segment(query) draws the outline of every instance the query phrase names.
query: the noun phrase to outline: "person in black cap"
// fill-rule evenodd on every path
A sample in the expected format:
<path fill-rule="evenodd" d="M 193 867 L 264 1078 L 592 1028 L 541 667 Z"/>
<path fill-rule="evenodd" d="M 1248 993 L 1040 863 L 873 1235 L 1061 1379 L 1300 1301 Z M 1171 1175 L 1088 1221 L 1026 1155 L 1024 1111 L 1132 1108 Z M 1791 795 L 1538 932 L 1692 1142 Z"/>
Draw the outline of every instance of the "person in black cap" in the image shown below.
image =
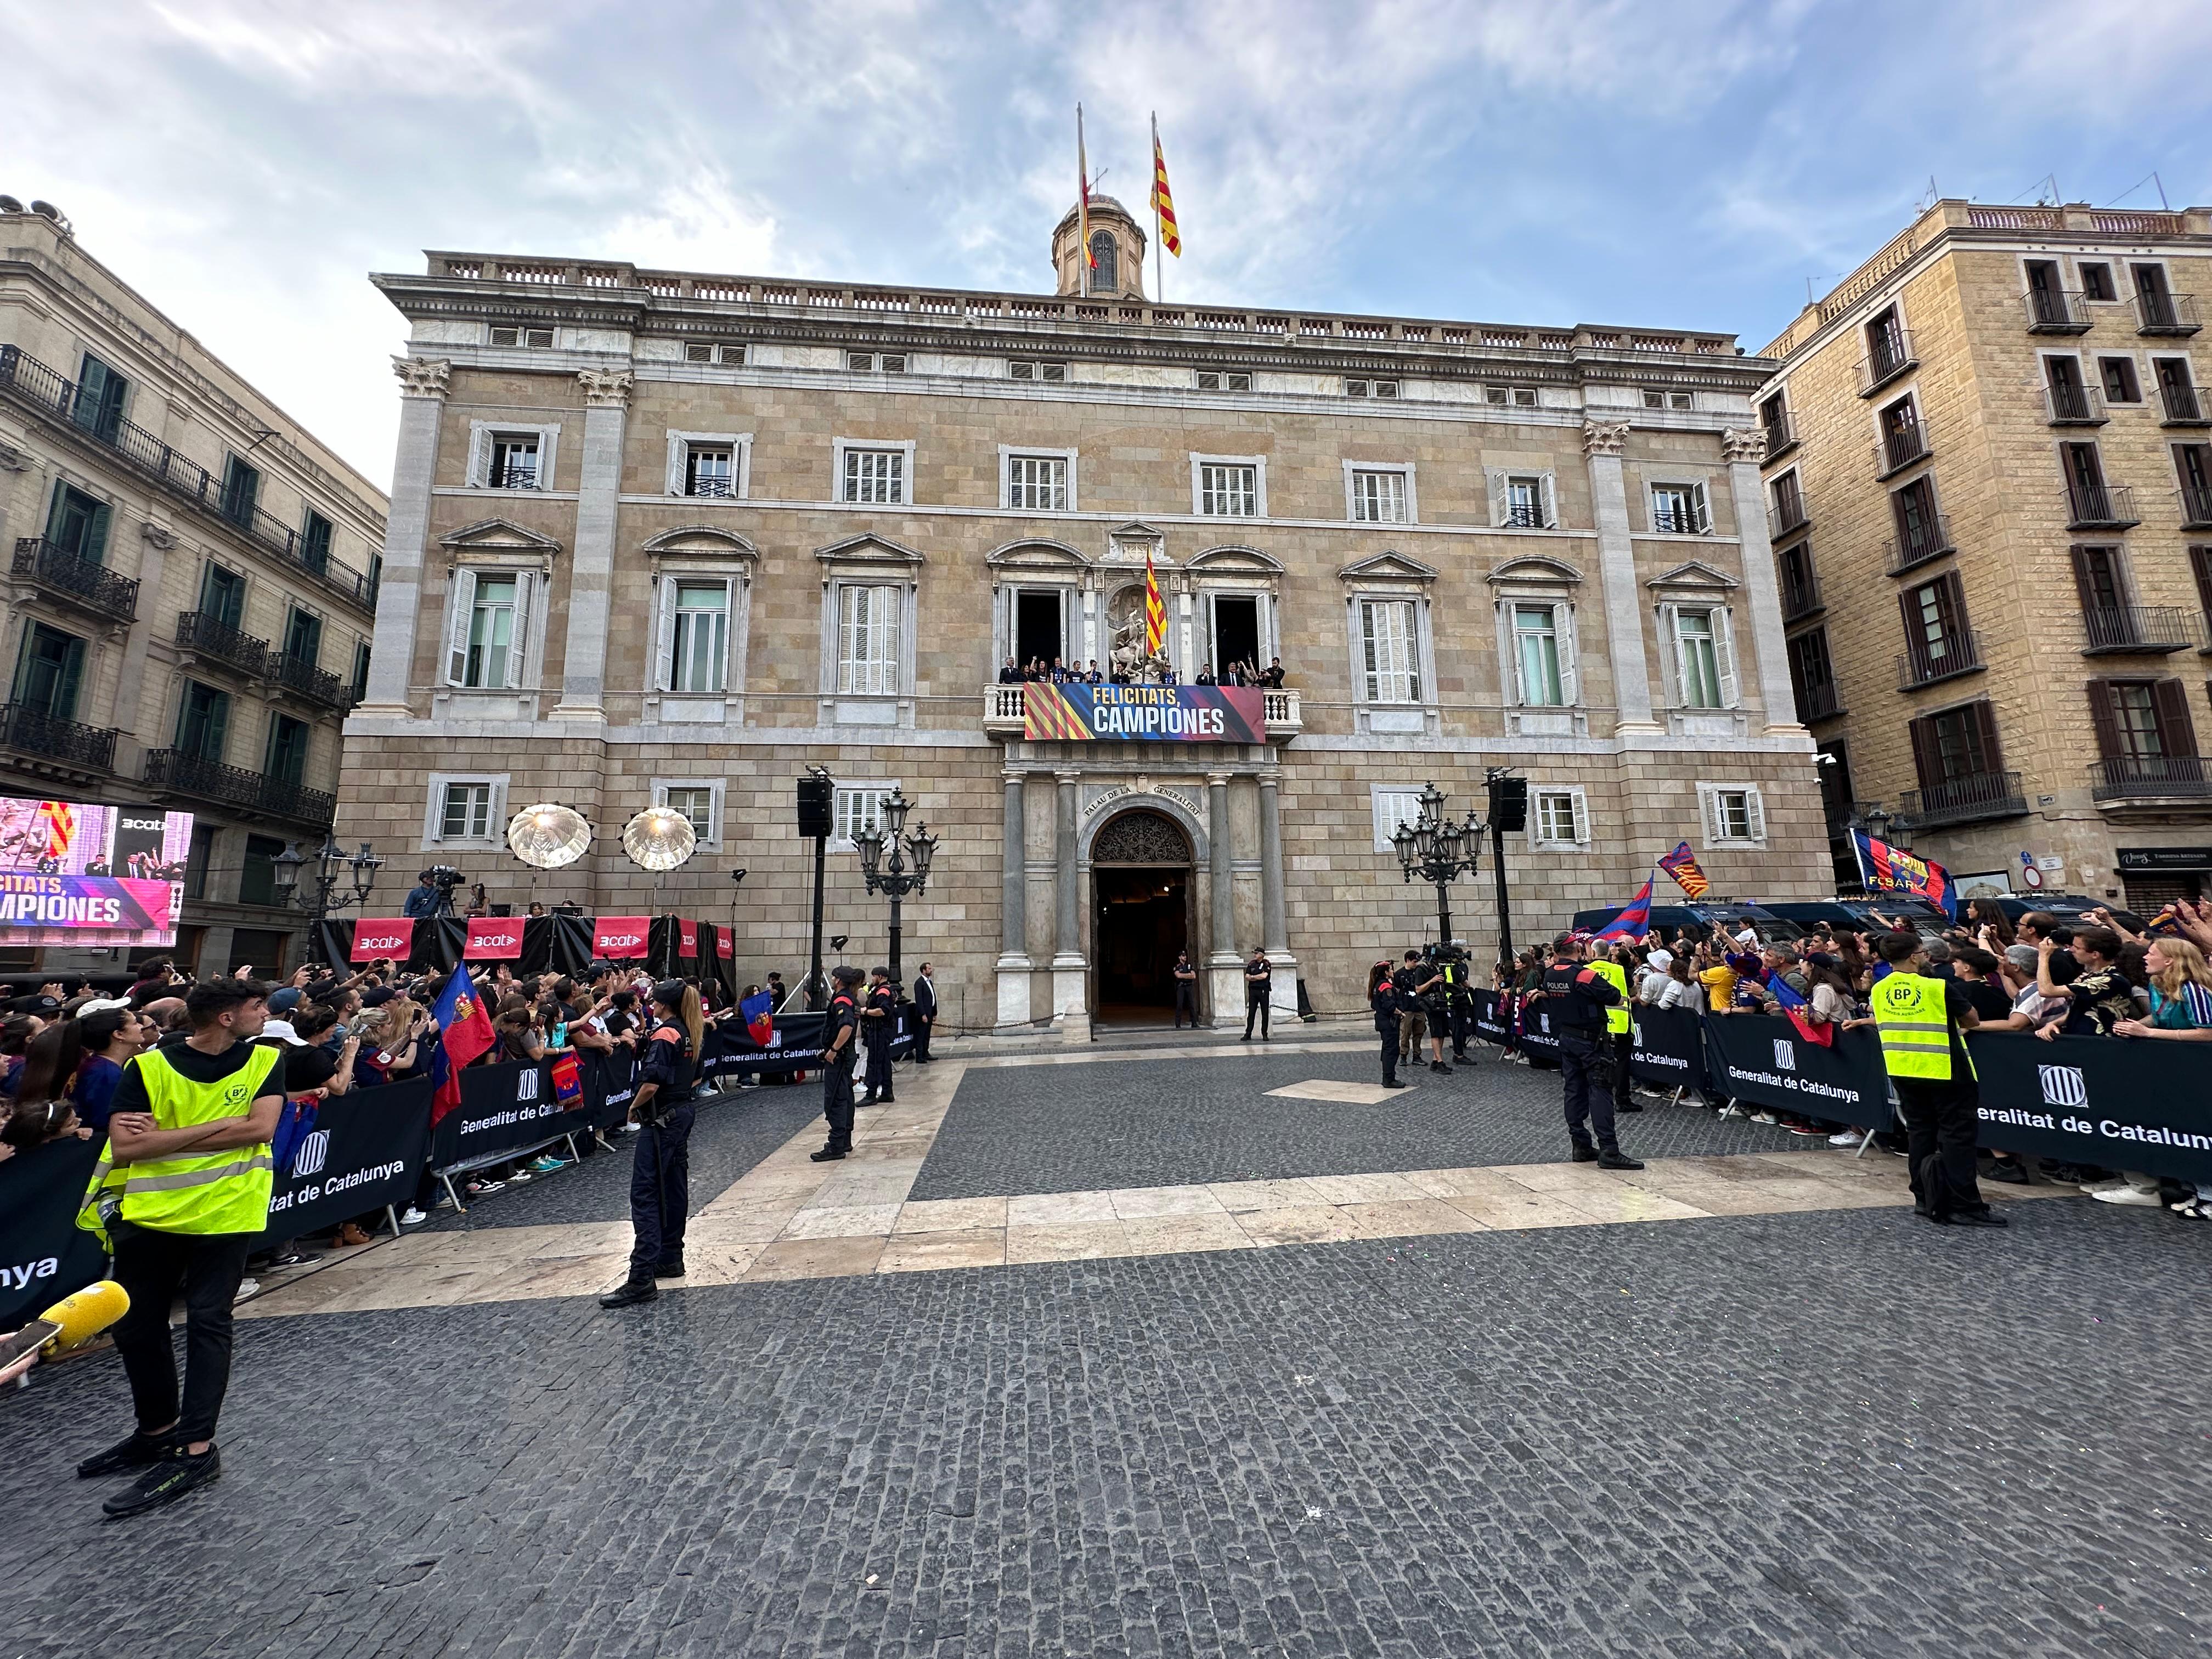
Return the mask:
<path fill-rule="evenodd" d="M 1576 1162 L 1595 1162 L 1607 1170 L 1637 1170 L 1645 1165 L 1625 1154 L 1619 1146 L 1606 1058 L 1607 1010 L 1622 1001 L 1620 992 L 1586 963 L 1587 941 L 1580 935 L 1568 933 L 1555 939 L 1553 958 L 1533 998 L 1541 998 L 1559 1046 L 1565 1094 L 1565 1115 Z"/>
<path fill-rule="evenodd" d="M 829 1127 L 825 1147 L 809 1156 L 814 1163 L 843 1159 L 850 1152 L 855 1108 L 851 1073 L 852 1047 L 859 1020 L 857 991 L 861 977 L 858 969 L 842 964 L 831 971 L 834 989 L 823 1026 L 823 1114 Z"/>
<path fill-rule="evenodd" d="M 1381 1042 L 1382 1088 L 1397 1089 L 1407 1086 L 1397 1078 L 1401 1012 L 1412 997 L 1399 988 L 1388 957 L 1376 962 L 1370 971 L 1369 996 Z"/>
<path fill-rule="evenodd" d="M 688 1139 L 696 1111 L 691 1099 L 704 1033 L 703 1016 L 695 988 L 673 978 L 655 985 L 651 994 L 653 1026 L 644 1048 L 630 1114 L 642 1126 L 636 1138 L 630 1196 L 635 1239 L 628 1279 L 599 1298 L 602 1307 L 619 1308 L 656 1298 L 658 1279 L 684 1276 L 683 1247 L 688 1213 Z"/>
<path fill-rule="evenodd" d="M 860 1014 L 862 1039 L 866 1050 L 865 1093 L 857 1103 L 865 1107 L 894 1103 L 890 1049 L 896 1024 L 897 995 L 888 967 L 878 965 L 871 969 L 869 987 Z"/>

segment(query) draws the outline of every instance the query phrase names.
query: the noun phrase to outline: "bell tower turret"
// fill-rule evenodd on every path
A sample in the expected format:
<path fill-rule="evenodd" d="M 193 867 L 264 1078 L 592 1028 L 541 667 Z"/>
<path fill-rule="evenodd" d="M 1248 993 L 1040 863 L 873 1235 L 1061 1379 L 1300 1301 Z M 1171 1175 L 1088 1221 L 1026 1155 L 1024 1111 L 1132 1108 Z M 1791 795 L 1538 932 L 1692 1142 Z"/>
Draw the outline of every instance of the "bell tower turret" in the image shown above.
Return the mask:
<path fill-rule="evenodd" d="M 1052 256 L 1056 276 L 1056 293 L 1069 296 L 1085 295 L 1143 299 L 1143 264 L 1147 246 L 1146 234 L 1118 200 L 1093 192 L 1088 210 L 1090 246 L 1094 264 L 1085 263 L 1081 252 L 1080 214 L 1072 208 L 1054 230 Z"/>

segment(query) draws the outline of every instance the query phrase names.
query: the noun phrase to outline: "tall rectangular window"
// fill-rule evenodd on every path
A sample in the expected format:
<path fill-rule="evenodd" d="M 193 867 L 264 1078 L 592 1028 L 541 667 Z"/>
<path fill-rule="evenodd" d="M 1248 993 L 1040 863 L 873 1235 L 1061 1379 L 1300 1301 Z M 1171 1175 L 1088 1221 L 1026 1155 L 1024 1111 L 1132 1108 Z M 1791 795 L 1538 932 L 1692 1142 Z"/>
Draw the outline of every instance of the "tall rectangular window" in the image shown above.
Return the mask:
<path fill-rule="evenodd" d="M 450 782 L 446 785 L 441 804 L 440 839 L 444 840 L 483 840 L 490 834 L 492 784 L 489 782 Z"/>
<path fill-rule="evenodd" d="M 1679 609 L 1674 614 L 1674 648 L 1684 707 L 1694 708 L 1718 708 L 1724 706 L 1718 657 L 1718 623 L 1716 612 L 1708 609 Z"/>
<path fill-rule="evenodd" d="M 848 449 L 844 453 L 843 499 L 849 503 L 903 504 L 906 501 L 905 453 L 902 450 Z"/>
<path fill-rule="evenodd" d="M 353 698 L 357 702 L 366 698 L 371 654 L 370 641 L 358 640 L 354 649 L 350 684 Z"/>
<path fill-rule="evenodd" d="M 186 680 L 180 701 L 175 747 L 185 754 L 205 761 L 222 762 L 225 757 L 230 699 L 228 694 L 196 681 Z"/>
<path fill-rule="evenodd" d="M 1024 511 L 1065 511 L 1068 505 L 1068 462 L 1063 456 L 1013 455 L 1007 457 L 1006 493 L 1009 508 Z"/>
<path fill-rule="evenodd" d="M 264 775 L 276 781 L 295 785 L 303 782 L 311 741 L 311 729 L 307 723 L 288 715 L 274 714 L 270 719 L 264 763 Z"/>
<path fill-rule="evenodd" d="M 10 701 L 50 720 L 75 721 L 82 684 L 86 648 L 84 640 L 40 622 L 29 622 L 25 629 Z"/>
<path fill-rule="evenodd" d="M 234 454 L 227 459 L 221 499 L 221 509 L 224 516 L 242 526 L 251 526 L 257 512 L 260 475 L 258 470 Z"/>
<path fill-rule="evenodd" d="M 1514 645 L 1521 702 L 1527 706 L 1559 706 L 1565 702 L 1559 665 L 1557 611 L 1552 605 L 1515 605 L 1512 614 Z"/>
<path fill-rule="evenodd" d="M 896 696 L 900 689 L 900 590 L 895 586 L 842 586 L 839 596 L 839 653 L 837 685 L 839 692 L 860 696 Z"/>
<path fill-rule="evenodd" d="M 75 424 L 104 441 L 112 443 L 118 435 L 130 382 L 125 377 L 88 352 L 82 357 L 78 386 L 72 401 L 71 417 Z"/>
<path fill-rule="evenodd" d="M 697 694 L 720 694 L 725 688 L 730 588 L 725 580 L 678 581 L 675 585 L 669 690 Z"/>
<path fill-rule="evenodd" d="M 216 831 L 214 826 L 202 822 L 195 822 L 189 843 L 185 880 L 185 897 L 203 901 L 208 897 L 208 884 Z"/>
<path fill-rule="evenodd" d="M 1547 482 L 1541 475 L 1509 475 L 1505 481 L 1505 524 L 1510 527 L 1541 528 L 1549 526 Z"/>
<path fill-rule="evenodd" d="M 1370 703 L 1416 703 L 1421 699 L 1416 647 L 1415 602 L 1409 600 L 1362 599 L 1358 602 L 1364 695 Z"/>
<path fill-rule="evenodd" d="M 730 498 L 735 495 L 734 454 L 728 447 L 690 445 L 685 452 L 684 492 L 689 496 L 709 498 Z"/>
<path fill-rule="evenodd" d="M 246 585 L 243 574 L 211 562 L 204 566 L 199 602 L 199 613 L 214 622 L 234 630 L 241 625 Z"/>
<path fill-rule="evenodd" d="M 1398 470 L 1355 470 L 1352 474 L 1352 515 L 1354 521 L 1396 524 L 1407 522 L 1406 477 Z"/>
<path fill-rule="evenodd" d="M 279 838 L 248 835 L 245 840 L 239 894 L 239 902 L 271 907 L 279 902 L 276 891 L 273 860 L 285 851 L 285 843 Z"/>
<path fill-rule="evenodd" d="M 51 545 L 69 556 L 95 564 L 102 562 L 108 536 L 110 520 L 110 505 L 65 483 L 57 483 L 46 528 L 46 539 Z"/>
<path fill-rule="evenodd" d="M 495 434 L 491 441 L 487 487 L 494 489 L 541 489 L 539 437 L 535 433 Z"/>
<path fill-rule="evenodd" d="M 1698 534 L 1705 532 L 1711 526 L 1705 512 L 1705 495 L 1702 484 L 1663 483 L 1650 486 L 1651 529 L 1656 533 Z"/>
<path fill-rule="evenodd" d="M 1257 466 L 1248 464 L 1201 463 L 1200 471 L 1200 513 L 1207 516 L 1256 516 L 1258 513 Z"/>
<path fill-rule="evenodd" d="M 283 654 L 310 666 L 319 665 L 323 621 L 313 613 L 295 605 L 289 611 L 283 647 Z"/>
<path fill-rule="evenodd" d="M 300 555 L 302 562 L 309 568 L 319 573 L 326 571 L 329 564 L 334 532 L 332 522 L 328 518 L 310 508 L 305 514 L 300 544 Z"/>
<path fill-rule="evenodd" d="M 835 786 L 833 796 L 833 839 L 848 849 L 861 833 L 882 828 L 881 805 L 899 787 L 894 782 L 872 782 L 866 784 Z"/>
<path fill-rule="evenodd" d="M 507 689 L 518 615 L 518 580 L 512 576 L 479 575 L 474 584 L 474 599 L 468 627 L 467 663 L 462 683 L 468 686 L 486 689 Z"/>

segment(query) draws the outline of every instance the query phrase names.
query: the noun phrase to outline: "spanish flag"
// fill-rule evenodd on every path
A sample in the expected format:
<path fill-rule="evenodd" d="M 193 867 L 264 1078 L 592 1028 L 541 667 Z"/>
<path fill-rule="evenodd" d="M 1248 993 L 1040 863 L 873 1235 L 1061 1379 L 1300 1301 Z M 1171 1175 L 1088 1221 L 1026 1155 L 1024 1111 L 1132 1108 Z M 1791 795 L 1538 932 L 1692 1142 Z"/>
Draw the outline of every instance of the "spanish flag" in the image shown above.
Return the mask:
<path fill-rule="evenodd" d="M 1152 121 L 1155 171 L 1152 198 L 1161 245 L 1166 252 L 1180 258 L 1180 240 L 1176 216 L 1155 115 Z"/>
<path fill-rule="evenodd" d="M 1148 655 L 1158 655 L 1162 650 L 1164 643 L 1166 620 L 1164 607 L 1154 570 L 1152 557 L 1148 552 L 1146 565 L 1145 613 L 1146 651 Z"/>
<path fill-rule="evenodd" d="M 1077 106 L 1079 152 L 1079 245 L 1087 269 L 1095 269 L 1097 262 L 1091 246 L 1087 212 L 1089 194 L 1087 165 L 1085 151 L 1082 109 L 1079 102 Z"/>

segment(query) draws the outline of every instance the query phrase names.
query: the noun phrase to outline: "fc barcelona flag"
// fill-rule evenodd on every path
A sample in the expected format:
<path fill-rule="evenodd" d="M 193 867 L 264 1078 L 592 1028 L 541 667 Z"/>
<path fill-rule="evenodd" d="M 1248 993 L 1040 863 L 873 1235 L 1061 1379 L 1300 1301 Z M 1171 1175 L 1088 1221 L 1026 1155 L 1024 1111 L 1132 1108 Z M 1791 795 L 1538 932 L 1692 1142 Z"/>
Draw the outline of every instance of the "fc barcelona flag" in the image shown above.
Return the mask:
<path fill-rule="evenodd" d="M 1855 830 L 1850 832 L 1864 884 L 1870 891 L 1902 893 L 1923 899 L 1942 908 L 1950 921 L 1957 921 L 1957 896 L 1944 867 Z"/>
<path fill-rule="evenodd" d="M 1688 898 L 1695 902 L 1710 890 L 1710 882 L 1705 876 L 1688 843 L 1683 841 L 1673 852 L 1658 860 L 1658 867 L 1668 873 Z"/>

